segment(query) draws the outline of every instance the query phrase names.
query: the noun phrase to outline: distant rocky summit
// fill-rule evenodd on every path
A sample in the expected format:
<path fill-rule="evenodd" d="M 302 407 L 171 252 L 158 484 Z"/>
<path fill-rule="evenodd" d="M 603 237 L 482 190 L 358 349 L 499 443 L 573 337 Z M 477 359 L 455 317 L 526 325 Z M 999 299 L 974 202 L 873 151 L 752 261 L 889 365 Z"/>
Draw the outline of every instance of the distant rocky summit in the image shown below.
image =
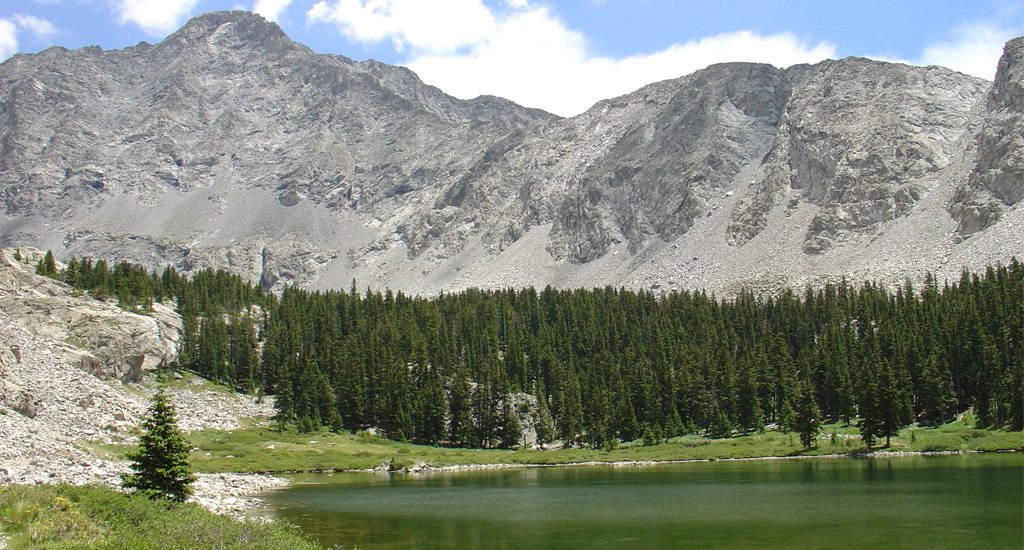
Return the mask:
<path fill-rule="evenodd" d="M 51 48 L 36 55 L 15 55 L 0 66 L 0 245 L 29 245 L 52 249 L 60 257 L 87 255 L 190 270 L 224 266 L 272 290 L 291 284 L 314 288 L 372 286 L 426 293 L 470 287 L 622 285 L 635 288 L 702 288 L 730 294 L 743 286 L 769 290 L 847 277 L 894 281 L 929 270 L 943 276 L 1024 255 L 1024 69 L 1024 38 L 1009 41 L 992 83 L 939 67 L 917 67 L 853 58 L 782 68 L 748 63 L 721 64 L 599 103 L 568 120 L 491 96 L 461 101 L 425 84 L 405 68 L 315 53 L 289 39 L 277 25 L 247 12 L 214 12 L 195 18 L 162 42 L 116 50 Z"/>

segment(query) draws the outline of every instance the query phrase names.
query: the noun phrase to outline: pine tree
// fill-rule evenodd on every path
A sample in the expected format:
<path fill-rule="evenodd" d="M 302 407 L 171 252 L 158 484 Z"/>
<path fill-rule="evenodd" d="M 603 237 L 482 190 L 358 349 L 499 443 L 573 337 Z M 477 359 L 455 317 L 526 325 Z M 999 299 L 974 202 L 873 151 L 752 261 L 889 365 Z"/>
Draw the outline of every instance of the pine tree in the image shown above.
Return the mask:
<path fill-rule="evenodd" d="M 727 416 L 723 410 L 716 406 L 712 414 L 711 422 L 708 428 L 708 435 L 715 438 L 728 437 L 731 433 L 733 428 Z"/>
<path fill-rule="evenodd" d="M 886 437 L 885 448 L 890 446 L 891 436 L 898 435 L 899 429 L 903 422 L 910 414 L 910 406 L 907 400 L 907 395 L 899 385 L 897 376 L 889 362 L 883 360 L 878 386 L 879 434 Z"/>
<path fill-rule="evenodd" d="M 789 401 L 784 401 L 782 405 L 781 414 L 779 421 L 780 428 L 784 433 L 788 433 L 797 429 L 797 415 Z"/>
<path fill-rule="evenodd" d="M 518 447 L 521 441 L 522 435 L 522 427 L 511 399 L 510 394 L 505 397 L 505 403 L 503 404 L 499 426 L 500 447 L 506 449 L 512 449 Z"/>
<path fill-rule="evenodd" d="M 801 385 L 798 408 L 796 415 L 796 430 L 799 432 L 801 441 L 805 449 L 811 449 L 815 444 L 817 435 L 820 431 L 820 411 L 814 398 L 813 386 L 806 379 Z"/>
<path fill-rule="evenodd" d="M 536 429 L 537 443 L 542 447 L 551 441 L 555 435 L 553 422 L 549 408 L 543 392 L 539 387 L 537 392 L 538 410 L 536 424 Z"/>
<path fill-rule="evenodd" d="M 567 444 L 577 442 L 583 429 L 583 414 L 581 402 L 579 379 L 569 370 L 564 383 L 562 394 L 564 402 L 559 404 L 560 415 L 558 419 L 559 437 Z"/>
<path fill-rule="evenodd" d="M 860 420 L 858 426 L 861 434 L 861 438 L 869 450 L 873 446 L 876 439 L 881 434 L 881 412 L 879 402 L 879 386 L 877 380 L 877 374 L 872 364 L 868 363 L 865 367 L 862 377 L 858 407 L 858 413 Z"/>
<path fill-rule="evenodd" d="M 932 422 L 939 423 L 949 418 L 955 413 L 956 399 L 953 393 L 948 373 L 940 366 L 942 362 L 934 352 L 926 361 L 922 374 L 921 405 L 925 418 Z"/>
<path fill-rule="evenodd" d="M 134 473 L 123 476 L 122 485 L 126 488 L 133 489 L 147 494 L 152 498 L 167 498 L 181 503 L 190 496 L 192 491 L 191 485 L 196 479 L 191 471 L 188 458 L 190 447 L 177 427 L 175 407 L 169 401 L 161 387 L 155 395 L 142 424 L 144 432 L 139 441 L 139 448 L 128 455 Z"/>
<path fill-rule="evenodd" d="M 751 430 L 761 430 L 764 426 L 763 413 L 761 403 L 759 396 L 759 390 L 753 368 L 750 368 L 742 378 L 739 388 L 739 422 L 744 431 Z"/>
<path fill-rule="evenodd" d="M 472 415 L 471 390 L 464 374 L 458 372 L 451 384 L 451 390 L 449 410 L 450 414 L 448 437 L 452 444 L 461 447 L 469 447 L 473 445 L 475 429 Z"/>
<path fill-rule="evenodd" d="M 48 250 L 43 259 L 38 262 L 35 270 L 36 274 L 52 278 L 57 278 L 59 275 L 54 257 L 51 251 Z"/>

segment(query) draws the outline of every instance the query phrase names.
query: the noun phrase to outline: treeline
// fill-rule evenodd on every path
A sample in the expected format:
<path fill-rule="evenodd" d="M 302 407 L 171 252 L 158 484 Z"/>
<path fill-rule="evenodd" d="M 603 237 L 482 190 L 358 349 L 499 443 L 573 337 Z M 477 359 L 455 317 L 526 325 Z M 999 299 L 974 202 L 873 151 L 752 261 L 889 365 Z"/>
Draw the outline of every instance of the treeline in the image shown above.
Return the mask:
<path fill-rule="evenodd" d="M 76 290 L 83 291 L 99 299 L 116 298 L 121 307 L 128 309 L 152 310 L 153 303 L 174 299 L 178 313 L 194 318 L 205 316 L 221 315 L 236 316 L 241 312 L 263 303 L 267 297 L 261 288 L 252 285 L 240 277 L 223 270 L 204 269 L 189 277 L 181 275 L 174 267 L 167 267 L 160 273 L 147 271 L 145 267 L 125 261 L 109 264 L 104 260 L 71 258 L 64 269 L 59 269 L 50 251 L 37 264 L 35 270 L 37 274 L 44 275 L 64 282 Z"/>
<path fill-rule="evenodd" d="M 930 275 L 919 291 L 909 283 L 894 291 L 870 282 L 859 286 L 843 283 L 761 298 L 746 291 L 733 299 L 718 299 L 703 292 L 677 292 L 662 297 L 625 289 L 468 291 L 429 298 L 386 292 L 285 290 L 278 298 L 223 272 L 208 271 L 163 287 L 166 295 L 175 296 L 185 321 L 181 365 L 244 390 L 275 394 L 279 420 L 311 429 L 321 426 L 354 429 L 376 426 L 394 439 L 468 446 L 514 446 L 518 440 L 517 394 L 532 394 L 538 403 L 541 438 L 609 447 L 621 440 L 654 439 L 690 433 L 717 435 L 761 429 L 770 424 L 809 433 L 821 418 L 858 422 L 869 445 L 913 421 L 939 423 L 972 406 L 981 425 L 1020 428 L 1024 425 L 1024 267 L 1014 259 L 1006 266 L 989 267 L 983 275 L 964 272 L 958 282 L 939 285 Z"/>

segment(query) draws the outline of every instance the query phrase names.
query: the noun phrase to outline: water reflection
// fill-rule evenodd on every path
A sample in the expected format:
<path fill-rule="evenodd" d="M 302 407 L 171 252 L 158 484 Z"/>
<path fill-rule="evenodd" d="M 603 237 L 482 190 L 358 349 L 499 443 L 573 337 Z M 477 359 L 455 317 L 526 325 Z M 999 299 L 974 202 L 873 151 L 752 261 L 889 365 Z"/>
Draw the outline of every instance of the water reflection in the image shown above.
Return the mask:
<path fill-rule="evenodd" d="M 341 474 L 334 476 L 296 476 L 297 486 L 269 495 L 277 515 L 297 524 L 323 542 L 370 549 L 421 548 L 611 548 L 712 547 L 922 547 L 1024 547 L 1024 495 L 1024 461 L 1020 454 L 965 457 L 751 461 L 662 465 L 642 468 L 587 467 L 448 472 L 413 475 Z"/>

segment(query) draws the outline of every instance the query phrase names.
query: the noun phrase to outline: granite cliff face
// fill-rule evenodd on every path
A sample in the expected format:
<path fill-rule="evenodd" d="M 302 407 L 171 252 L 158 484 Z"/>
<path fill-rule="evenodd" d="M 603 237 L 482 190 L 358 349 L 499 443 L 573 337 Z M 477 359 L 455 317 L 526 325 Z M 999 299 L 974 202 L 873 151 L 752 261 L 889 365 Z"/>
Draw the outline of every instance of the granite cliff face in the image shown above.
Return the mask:
<path fill-rule="evenodd" d="M 564 119 L 493 97 L 462 101 L 424 84 L 406 68 L 316 54 L 287 38 L 276 25 L 246 12 L 217 12 L 198 17 L 162 42 L 112 51 L 50 49 L 35 55 L 17 55 L 0 66 L 0 245 L 29 245 L 53 249 L 59 256 L 90 255 L 189 269 L 227 267 L 271 289 L 291 284 L 313 287 L 388 286 L 415 292 L 512 285 L 698 287 L 730 293 L 743 285 L 769 289 L 846 276 L 893 280 L 928 269 L 942 273 L 1024 255 L 1022 213 L 1022 39 L 1008 43 L 994 84 L 938 67 L 920 68 L 853 58 L 785 69 L 747 63 L 721 64 L 599 103 L 582 115 Z"/>
<path fill-rule="evenodd" d="M 988 92 L 983 108 L 979 109 L 980 123 L 971 135 L 969 147 L 976 157 L 976 161 L 967 179 L 958 184 L 955 197 L 951 204 L 951 211 L 958 220 L 958 234 L 965 237 L 987 228 L 997 222 L 1006 210 L 1018 204 L 1024 196 L 1024 39 L 1019 38 L 1008 42 L 998 67 L 995 81 Z"/>

